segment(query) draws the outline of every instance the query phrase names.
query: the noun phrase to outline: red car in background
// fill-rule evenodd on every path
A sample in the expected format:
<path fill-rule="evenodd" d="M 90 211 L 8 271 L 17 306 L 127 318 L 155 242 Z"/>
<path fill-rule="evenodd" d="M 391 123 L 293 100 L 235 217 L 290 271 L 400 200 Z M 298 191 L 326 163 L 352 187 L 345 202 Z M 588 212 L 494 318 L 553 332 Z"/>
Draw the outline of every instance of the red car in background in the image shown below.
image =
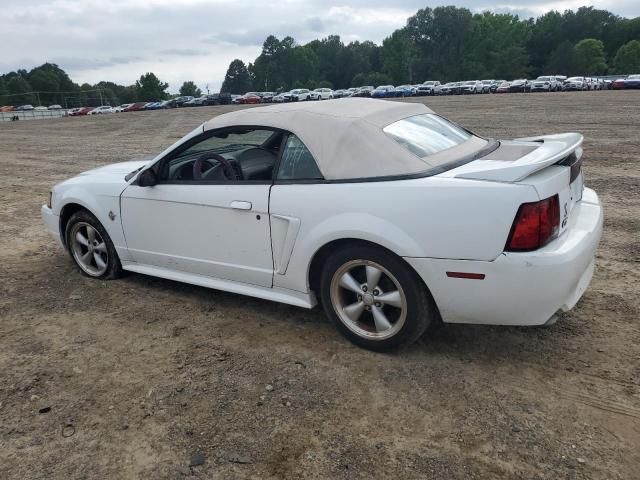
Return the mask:
<path fill-rule="evenodd" d="M 145 105 L 149 102 L 137 102 L 135 103 L 134 103 L 122 110 L 124 112 L 138 111 L 142 110 Z"/>
<path fill-rule="evenodd" d="M 509 83 L 511 82 L 504 82 L 498 86 L 496 90 L 496 93 L 509 93 L 511 84 Z"/>
<path fill-rule="evenodd" d="M 81 107 L 79 108 L 70 110 L 68 113 L 69 116 L 80 116 L 87 115 L 88 113 L 94 109 L 94 107 Z"/>
<path fill-rule="evenodd" d="M 243 104 L 257 104 L 262 102 L 262 98 L 260 96 L 257 92 L 249 92 L 244 95 L 238 98 L 238 103 Z"/>
<path fill-rule="evenodd" d="M 624 78 L 620 78 L 618 79 L 617 79 L 611 83 L 609 88 L 612 89 L 618 90 L 619 89 L 624 89 L 625 87 L 625 80 Z"/>

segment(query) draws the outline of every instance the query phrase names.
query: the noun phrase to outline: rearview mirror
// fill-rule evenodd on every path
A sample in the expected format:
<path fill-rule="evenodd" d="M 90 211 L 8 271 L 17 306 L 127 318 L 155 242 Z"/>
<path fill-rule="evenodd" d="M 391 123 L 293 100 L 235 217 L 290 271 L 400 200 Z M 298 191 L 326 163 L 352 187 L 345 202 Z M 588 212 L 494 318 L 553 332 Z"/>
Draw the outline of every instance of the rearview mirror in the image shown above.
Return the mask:
<path fill-rule="evenodd" d="M 157 184 L 157 177 L 152 169 L 149 169 L 142 171 L 137 180 L 138 186 L 145 187 L 149 187 L 153 186 Z"/>

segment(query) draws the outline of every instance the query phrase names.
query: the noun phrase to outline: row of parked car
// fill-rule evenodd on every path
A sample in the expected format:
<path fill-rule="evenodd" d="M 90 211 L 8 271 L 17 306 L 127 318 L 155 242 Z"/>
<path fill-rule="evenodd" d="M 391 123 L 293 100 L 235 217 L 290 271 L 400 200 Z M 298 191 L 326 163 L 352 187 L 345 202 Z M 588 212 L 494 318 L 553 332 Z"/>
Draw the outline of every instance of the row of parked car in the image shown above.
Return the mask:
<path fill-rule="evenodd" d="M 437 81 L 429 81 L 415 87 L 415 95 L 445 95 L 468 94 L 505 93 L 514 92 L 548 92 L 571 91 L 605 90 L 610 89 L 640 88 L 640 75 L 631 75 L 613 80 L 609 79 L 587 77 L 583 76 L 568 77 L 561 75 L 540 76 L 533 80 L 521 78 L 510 81 L 502 80 L 476 80 L 461 82 L 450 82 L 442 85 Z M 406 86 L 396 88 L 406 89 Z"/>
<path fill-rule="evenodd" d="M 568 78 L 562 75 L 545 75 L 532 80 L 522 78 L 510 81 L 493 79 L 443 83 L 436 81 L 426 81 L 421 84 L 395 86 L 391 85 L 354 87 L 347 89 L 332 90 L 328 88 L 306 89 L 295 89 L 288 92 L 279 93 L 271 92 L 248 92 L 243 95 L 232 95 L 232 104 L 252 104 L 278 102 L 307 101 L 351 97 L 362 97 L 385 98 L 438 95 L 483 94 L 495 93 L 581 91 L 632 88 L 640 88 L 640 75 L 632 75 L 614 80 L 581 76 Z"/>
<path fill-rule="evenodd" d="M 29 111 L 46 111 L 61 110 L 64 108 L 60 105 L 55 104 L 47 107 L 45 106 L 38 106 L 34 107 L 33 105 L 27 104 L 26 105 L 14 106 L 9 105 L 5 106 L 0 106 L 0 113 L 12 112 Z"/>
<path fill-rule="evenodd" d="M 123 112 L 231 104 L 244 104 L 275 103 L 324 100 L 351 97 L 391 98 L 400 97 L 442 95 L 485 94 L 494 93 L 577 91 L 620 89 L 640 89 L 640 73 L 614 79 L 606 79 L 581 76 L 569 77 L 558 75 L 539 76 L 535 80 L 517 79 L 511 81 L 490 79 L 443 83 L 436 81 L 426 81 L 421 84 L 395 86 L 391 85 L 354 87 L 334 90 L 328 88 L 306 89 L 296 89 L 286 92 L 248 92 L 243 95 L 224 93 L 207 94 L 198 97 L 182 96 L 168 100 L 156 102 L 140 102 L 124 104 L 116 107 L 105 105 L 97 107 L 82 107 L 69 109 L 66 115 L 75 116 L 116 113 Z M 0 107 L 0 112 L 52 110 L 62 110 L 63 106 L 55 104 L 47 107 L 27 105 Z"/>
<path fill-rule="evenodd" d="M 69 109 L 66 113 L 70 116 L 78 116 L 115 113 L 135 111 L 168 109 L 173 108 L 230 104 L 232 101 L 232 96 L 227 93 L 216 93 L 204 95 L 199 97 L 187 96 L 183 96 L 168 100 L 156 102 L 140 102 L 123 104 L 119 106 L 115 107 L 108 105 L 104 105 L 96 107 L 80 107 Z M 18 107 L 10 106 L 4 106 L 0 107 L 0 112 L 40 111 L 43 110 L 63 110 L 62 105 L 52 105 L 48 107 L 42 106 L 23 105 Z"/>
<path fill-rule="evenodd" d="M 306 89 L 294 89 L 290 91 L 281 93 L 271 92 L 248 92 L 243 95 L 232 95 L 232 104 L 247 104 L 270 103 L 274 102 L 279 103 L 297 101 L 324 100 L 334 98 L 334 90 L 327 88 L 318 88 L 314 90 Z"/>
<path fill-rule="evenodd" d="M 69 110 L 68 115 L 73 116 L 115 113 L 136 111 L 155 110 L 192 107 L 230 104 L 232 100 L 232 96 L 227 93 L 217 93 L 213 94 L 209 94 L 198 97 L 188 96 L 183 96 L 168 100 L 157 102 L 140 102 L 124 104 L 116 107 L 107 106 L 91 107 L 82 107 Z"/>

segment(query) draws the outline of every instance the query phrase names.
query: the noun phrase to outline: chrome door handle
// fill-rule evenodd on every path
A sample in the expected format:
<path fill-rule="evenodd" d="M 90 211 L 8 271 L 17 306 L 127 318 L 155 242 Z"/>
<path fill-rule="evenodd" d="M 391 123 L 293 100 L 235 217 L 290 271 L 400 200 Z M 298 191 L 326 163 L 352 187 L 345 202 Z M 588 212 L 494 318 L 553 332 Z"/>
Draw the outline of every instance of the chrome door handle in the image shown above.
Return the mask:
<path fill-rule="evenodd" d="M 235 200 L 237 201 L 232 201 L 230 205 L 232 209 L 243 210 L 251 210 L 252 208 L 252 203 L 247 201 L 239 201 Z"/>

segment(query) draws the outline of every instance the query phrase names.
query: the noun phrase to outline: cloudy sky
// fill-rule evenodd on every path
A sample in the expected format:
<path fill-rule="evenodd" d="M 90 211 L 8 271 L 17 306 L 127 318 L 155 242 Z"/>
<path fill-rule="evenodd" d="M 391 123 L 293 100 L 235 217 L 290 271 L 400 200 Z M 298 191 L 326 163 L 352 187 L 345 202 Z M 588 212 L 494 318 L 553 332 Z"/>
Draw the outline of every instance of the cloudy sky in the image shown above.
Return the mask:
<path fill-rule="evenodd" d="M 379 43 L 419 8 L 453 3 L 477 11 L 487 10 L 516 13 L 524 17 L 535 16 L 550 10 L 575 9 L 583 5 L 592 5 L 628 17 L 640 16 L 640 0 L 465 0 L 457 2 L 418 0 L 101 0 L 1 0 L 2 26 L 0 30 L 0 74 L 19 68 L 31 68 L 48 61 L 59 65 L 68 72 L 74 81 L 94 83 L 104 79 L 130 85 L 144 72 L 153 71 L 163 80 L 169 82 L 171 91 L 176 92 L 183 80 L 193 80 L 203 89 L 208 84 L 212 92 L 219 88 L 230 60 L 237 58 L 250 62 L 259 54 L 262 43 L 268 34 L 274 34 L 280 38 L 289 34 L 301 43 L 335 33 L 345 40 L 372 40 Z"/>

